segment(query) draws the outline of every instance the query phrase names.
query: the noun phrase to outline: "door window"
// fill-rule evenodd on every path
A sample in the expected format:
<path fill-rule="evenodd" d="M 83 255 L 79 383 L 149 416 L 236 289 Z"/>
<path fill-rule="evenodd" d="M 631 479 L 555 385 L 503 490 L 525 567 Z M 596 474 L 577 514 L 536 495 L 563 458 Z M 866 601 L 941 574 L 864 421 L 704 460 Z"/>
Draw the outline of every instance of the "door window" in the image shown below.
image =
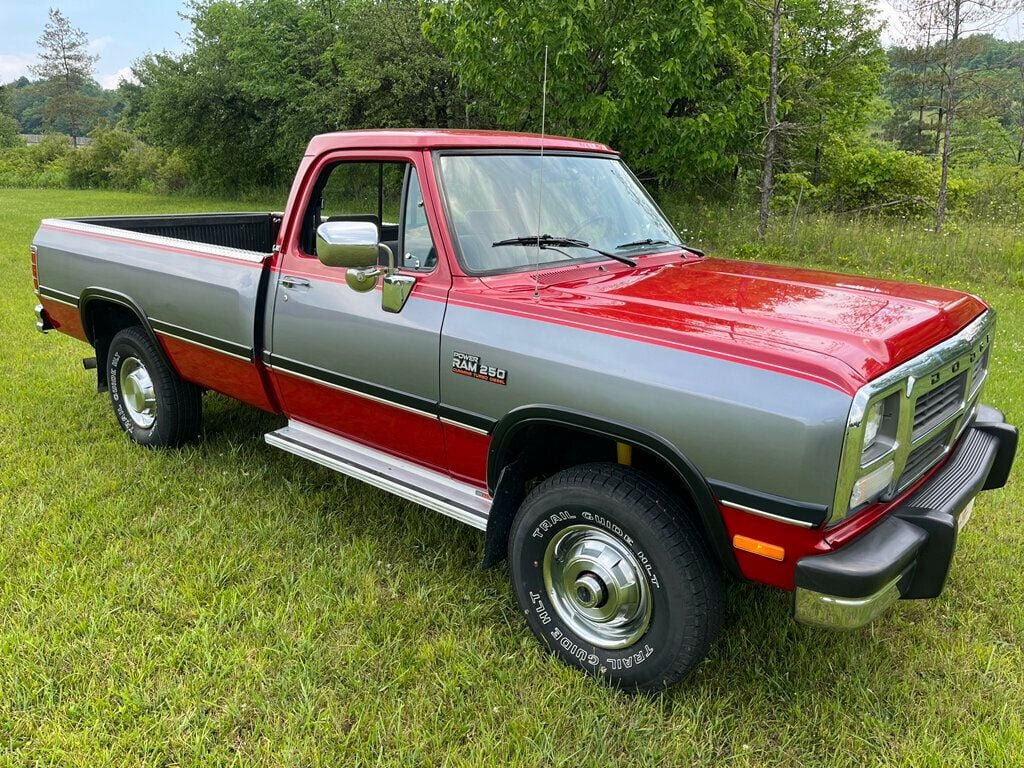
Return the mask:
<path fill-rule="evenodd" d="M 437 260 L 436 251 L 429 230 L 416 169 L 412 164 L 400 161 L 344 161 L 329 166 L 321 172 L 307 208 L 301 241 L 303 253 L 316 256 L 316 229 L 322 223 L 334 221 L 370 222 L 378 227 L 381 242 L 395 254 L 396 264 L 404 269 L 432 272 Z M 386 266 L 387 258 L 382 251 L 381 264 Z"/>
<path fill-rule="evenodd" d="M 429 228 L 416 168 L 410 165 L 402 224 L 404 232 L 402 265 L 408 270 L 431 271 L 437 263 L 436 249 Z"/>

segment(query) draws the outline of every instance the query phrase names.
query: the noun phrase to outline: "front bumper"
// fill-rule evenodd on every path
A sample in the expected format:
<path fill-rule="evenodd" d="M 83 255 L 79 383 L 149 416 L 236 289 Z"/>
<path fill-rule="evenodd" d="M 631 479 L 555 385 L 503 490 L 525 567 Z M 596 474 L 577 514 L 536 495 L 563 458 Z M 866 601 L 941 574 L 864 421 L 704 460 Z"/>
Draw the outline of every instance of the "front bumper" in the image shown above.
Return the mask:
<path fill-rule="evenodd" d="M 799 622 L 839 629 L 853 629 L 869 623 L 899 599 L 920 599 L 937 597 L 943 590 L 956 544 L 961 517 L 980 491 L 1004 487 L 1015 457 L 1018 436 L 1016 428 L 1006 423 L 1002 413 L 992 407 L 979 406 L 977 419 L 960 440 L 951 458 L 939 471 L 867 533 L 835 552 L 801 558 L 795 567 L 795 617 Z"/>

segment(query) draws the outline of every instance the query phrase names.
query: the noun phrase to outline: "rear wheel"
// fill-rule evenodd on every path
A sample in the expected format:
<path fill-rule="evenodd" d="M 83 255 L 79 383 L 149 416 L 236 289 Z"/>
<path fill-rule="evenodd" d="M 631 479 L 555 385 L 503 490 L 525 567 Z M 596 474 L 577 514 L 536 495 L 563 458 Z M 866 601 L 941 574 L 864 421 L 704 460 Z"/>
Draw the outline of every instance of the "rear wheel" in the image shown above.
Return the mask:
<path fill-rule="evenodd" d="M 625 689 L 639 691 L 659 690 L 679 681 L 706 656 L 721 623 L 721 587 L 718 573 L 685 510 L 665 488 L 633 469 L 611 464 L 590 464 L 560 472 L 533 489 L 516 516 L 509 541 L 509 561 L 518 602 L 532 630 L 548 650 L 567 663 Z"/>
<path fill-rule="evenodd" d="M 152 447 L 166 447 L 179 445 L 197 436 L 201 425 L 201 389 L 181 379 L 166 363 L 154 343 L 141 327 L 133 326 L 116 333 L 109 346 L 107 365 L 107 381 L 113 408 L 118 421 L 135 442 Z"/>

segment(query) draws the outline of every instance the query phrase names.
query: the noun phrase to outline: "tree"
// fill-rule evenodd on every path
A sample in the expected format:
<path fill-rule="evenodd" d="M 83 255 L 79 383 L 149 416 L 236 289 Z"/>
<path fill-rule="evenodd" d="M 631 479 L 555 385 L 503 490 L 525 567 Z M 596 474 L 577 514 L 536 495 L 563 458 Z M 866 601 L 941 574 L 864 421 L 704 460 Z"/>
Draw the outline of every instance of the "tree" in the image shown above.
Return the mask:
<path fill-rule="evenodd" d="M 974 46 L 964 47 L 965 39 L 982 31 L 991 29 L 1024 5 L 1020 0 L 903 0 L 898 6 L 912 35 L 918 40 L 927 39 L 930 48 L 932 40 L 938 40 L 933 49 L 935 53 L 934 63 L 941 74 L 941 89 L 939 102 L 941 141 L 940 151 L 941 170 L 936 207 L 936 230 L 940 232 L 944 225 L 947 208 L 949 170 L 953 149 L 952 138 L 961 95 L 960 87 L 965 71 L 964 62 L 969 59 Z"/>
<path fill-rule="evenodd" d="M 753 8 L 759 9 L 769 31 L 769 85 L 766 97 L 762 131 L 764 152 L 761 158 L 761 191 L 758 232 L 763 237 L 768 227 L 776 173 L 782 172 L 808 174 L 815 186 L 822 181 L 823 155 L 828 145 L 849 140 L 867 125 L 880 92 L 880 79 L 886 65 L 873 9 L 861 0 L 776 0 L 765 6 L 755 0 L 748 0 Z"/>
<path fill-rule="evenodd" d="M 456 0 L 432 5 L 426 32 L 450 57 L 463 87 L 480 102 L 490 105 L 500 127 L 516 130 L 539 130 L 543 52 L 546 44 L 550 52 L 547 115 L 549 131 L 607 142 L 620 149 L 635 169 L 660 181 L 693 184 L 701 180 L 732 175 L 756 128 L 767 84 L 767 58 L 761 51 L 757 24 L 744 0 L 639 0 L 635 2 L 580 2 L 576 0 Z"/>
<path fill-rule="evenodd" d="M 779 78 L 779 67 L 783 14 L 782 0 L 773 0 L 769 13 L 771 25 L 771 40 L 769 56 L 769 88 L 766 108 L 765 147 L 761 183 L 758 235 L 763 238 L 767 231 L 774 180 L 775 160 L 779 129 L 778 108 Z"/>
<path fill-rule="evenodd" d="M 462 96 L 446 57 L 423 36 L 419 0 L 316 0 L 196 0 L 188 6 L 187 16 L 192 25 L 187 51 L 180 55 L 158 54 L 145 57 L 133 67 L 140 86 L 122 89 L 127 101 L 126 114 L 145 139 L 188 160 L 196 170 L 197 180 L 210 188 L 269 187 L 287 183 L 308 140 L 316 133 L 359 127 L 425 127 L 461 124 L 464 113 Z"/>
<path fill-rule="evenodd" d="M 30 68 L 33 73 L 45 80 L 48 99 L 43 108 L 43 115 L 47 125 L 52 126 L 57 118 L 64 118 L 67 122 L 72 140 L 76 147 L 83 122 L 90 113 L 95 111 L 95 102 L 80 92 L 83 86 L 92 79 L 93 69 L 98 57 L 87 53 L 88 38 L 82 30 L 73 26 L 60 10 L 51 8 L 48 21 L 38 42 L 40 63 Z"/>

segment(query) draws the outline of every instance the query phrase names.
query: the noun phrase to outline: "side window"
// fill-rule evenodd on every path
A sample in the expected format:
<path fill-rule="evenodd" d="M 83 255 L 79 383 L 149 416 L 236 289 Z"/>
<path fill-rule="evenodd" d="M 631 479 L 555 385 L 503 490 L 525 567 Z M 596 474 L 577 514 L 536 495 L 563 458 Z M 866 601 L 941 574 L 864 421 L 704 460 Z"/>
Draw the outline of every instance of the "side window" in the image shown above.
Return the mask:
<path fill-rule="evenodd" d="M 408 269 L 428 272 L 433 270 L 437 261 L 437 254 L 429 229 L 420 185 L 415 166 L 410 166 L 402 223 L 404 228 L 403 247 L 401 262 L 404 268 Z"/>
<path fill-rule="evenodd" d="M 309 203 L 304 221 L 301 246 L 305 253 L 315 255 L 316 240 L 315 231 L 320 224 L 331 221 L 356 221 L 371 222 L 377 225 L 381 238 L 397 255 L 400 240 L 399 221 L 407 162 L 354 161 L 337 163 L 322 170 Z"/>

